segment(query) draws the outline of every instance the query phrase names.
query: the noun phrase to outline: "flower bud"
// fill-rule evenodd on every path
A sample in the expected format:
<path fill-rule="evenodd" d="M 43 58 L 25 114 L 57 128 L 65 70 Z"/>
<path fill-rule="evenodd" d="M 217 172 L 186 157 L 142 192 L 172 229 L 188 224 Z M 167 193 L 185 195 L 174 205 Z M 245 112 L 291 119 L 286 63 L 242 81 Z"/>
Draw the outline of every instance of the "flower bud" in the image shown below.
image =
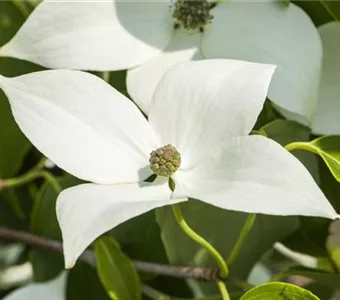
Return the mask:
<path fill-rule="evenodd" d="M 174 146 L 170 145 L 166 145 L 155 150 L 151 152 L 149 161 L 151 170 L 157 175 L 162 176 L 168 177 L 172 175 L 180 167 L 181 161 L 181 155 Z"/>

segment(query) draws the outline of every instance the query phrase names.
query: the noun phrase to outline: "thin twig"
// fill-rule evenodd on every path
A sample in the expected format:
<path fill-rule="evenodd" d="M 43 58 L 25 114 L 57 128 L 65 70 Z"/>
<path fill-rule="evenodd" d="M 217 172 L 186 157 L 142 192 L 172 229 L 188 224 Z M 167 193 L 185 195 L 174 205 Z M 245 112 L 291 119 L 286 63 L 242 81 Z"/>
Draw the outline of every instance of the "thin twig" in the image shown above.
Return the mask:
<path fill-rule="evenodd" d="M 157 274 L 161 274 L 165 276 L 183 278 L 188 278 L 195 279 L 203 281 L 219 281 L 219 270 L 217 269 L 206 268 L 181 266 L 176 266 L 146 262 L 142 261 L 138 261 L 134 260 L 133 263 L 135 267 L 138 271 L 149 273 Z"/>
<path fill-rule="evenodd" d="M 219 281 L 219 270 L 210 268 L 201 268 L 199 267 L 193 268 L 185 266 L 174 266 L 163 264 L 132 260 L 132 262 L 137 271 L 142 272 L 172 277 L 185 278 L 190 278 L 205 281 Z M 35 235 L 34 234 L 2 227 L 0 225 L 0 239 L 19 242 L 29 245 L 48 249 L 56 252 L 63 253 L 62 243 L 58 241 Z M 80 257 L 79 259 L 95 267 L 95 258 L 92 250 L 86 250 Z"/>

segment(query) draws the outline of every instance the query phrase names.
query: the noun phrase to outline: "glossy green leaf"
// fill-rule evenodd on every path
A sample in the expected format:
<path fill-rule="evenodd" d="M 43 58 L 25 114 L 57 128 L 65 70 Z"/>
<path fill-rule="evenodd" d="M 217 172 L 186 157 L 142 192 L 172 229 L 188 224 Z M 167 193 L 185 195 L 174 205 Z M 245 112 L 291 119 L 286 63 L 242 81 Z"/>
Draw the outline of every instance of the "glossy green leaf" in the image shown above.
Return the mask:
<path fill-rule="evenodd" d="M 30 229 L 33 233 L 50 238 L 58 240 L 61 240 L 61 233 L 56 216 L 55 206 L 57 197 L 57 193 L 56 192 L 49 183 L 45 183 L 41 188 L 37 196 L 31 217 Z M 45 281 L 54 278 L 64 267 L 63 255 L 48 250 L 39 248 L 33 248 L 31 254 L 31 262 L 33 267 L 34 281 Z M 64 188 L 76 185 L 80 183 L 80 180 L 68 175 L 58 180 L 59 184 Z"/>
<path fill-rule="evenodd" d="M 320 186 L 327 198 L 333 206 L 337 212 L 340 212 L 340 200 L 339 196 L 340 192 L 340 184 L 335 178 L 332 174 L 328 167 L 320 157 L 319 159 L 319 166 L 320 182 Z"/>
<path fill-rule="evenodd" d="M 223 210 L 196 200 L 191 200 L 180 205 L 185 219 L 189 225 L 198 233 L 206 239 L 226 258 L 235 244 L 241 230 L 247 217 L 245 213 Z M 231 267 L 231 277 L 242 279 L 246 279 L 252 267 L 267 250 L 271 248 L 273 243 L 283 239 L 297 229 L 298 225 L 297 217 L 282 217 L 258 215 L 254 225 L 248 236 L 239 256 Z M 203 249 L 182 232 L 177 223 L 170 207 L 164 207 L 156 211 L 157 220 L 160 225 L 163 240 L 169 260 L 172 264 L 197 266 L 216 267 L 216 264 L 209 253 Z M 207 292 L 216 292 L 214 284 L 206 284 L 202 285 L 202 289 Z"/>
<path fill-rule="evenodd" d="M 337 181 L 340 181 L 340 136 L 323 136 L 311 142 L 310 141 L 310 145 L 316 153 L 320 155 Z"/>
<path fill-rule="evenodd" d="M 294 147 L 294 149 L 303 149 L 310 152 L 314 153 L 320 156 L 324 161 L 333 175 L 336 179 L 336 180 L 340 182 L 340 136 L 331 135 L 333 136 L 323 136 L 316 139 L 308 143 L 307 142 L 303 143 L 297 143 Z"/>
<path fill-rule="evenodd" d="M 335 20 L 340 21 L 340 1 L 338 0 L 331 0 L 333 1 L 325 0 L 320 0 L 321 2 L 328 11 L 333 17 Z"/>
<path fill-rule="evenodd" d="M 141 299 L 141 289 L 138 275 L 130 260 L 121 250 L 118 243 L 113 238 L 107 237 L 103 237 L 95 242 L 95 251 L 98 273 L 102 283 L 111 299 L 116 300 L 120 300 Z"/>
<path fill-rule="evenodd" d="M 295 300 L 318 300 L 319 298 L 314 295 L 309 291 L 294 285 L 285 283 L 274 282 L 272 283 L 267 283 L 263 285 L 255 287 L 242 296 L 240 300 L 288 300 L 286 299 Z"/>
<path fill-rule="evenodd" d="M 300 223 L 299 229 L 286 239 L 282 243 L 292 250 L 313 256 L 320 257 L 327 257 L 328 253 L 326 247 L 326 241 L 328 230 L 329 224 L 329 220 L 323 218 L 305 217 L 299 217 Z"/>
<path fill-rule="evenodd" d="M 80 261 L 79 261 L 74 268 L 69 271 L 66 293 L 67 297 L 67 300 L 103 300 L 108 300 L 110 299 L 103 287 L 98 277 L 97 270 L 93 267 Z"/>
<path fill-rule="evenodd" d="M 261 127 L 261 129 L 265 132 L 268 137 L 274 140 L 280 144 L 284 146 L 292 142 L 297 141 L 305 141 L 309 139 L 310 133 L 310 129 L 296 122 L 282 119 L 277 119 Z"/>
<path fill-rule="evenodd" d="M 155 213 L 154 211 L 150 211 L 121 224 L 115 228 L 110 232 L 115 239 L 119 242 L 124 252 L 130 257 L 134 259 L 162 263 L 167 263 L 167 259 L 164 247 L 160 235 L 160 229 L 156 221 Z"/>
<path fill-rule="evenodd" d="M 329 22 L 333 20 L 333 18 L 329 13 L 327 9 L 322 5 L 320 1 L 316 1 L 310 0 L 312 1 L 307 1 L 295 0 L 297 1 L 293 1 L 293 3 L 301 7 L 311 18 L 316 26 L 319 26 L 325 23 Z"/>
<path fill-rule="evenodd" d="M 338 288 L 340 285 L 340 274 L 332 273 L 322 270 L 314 269 L 303 267 L 293 267 L 275 276 L 275 279 L 280 279 L 284 278 L 288 276 L 293 276 L 297 275 L 306 277 L 314 280 L 317 282 L 330 287 L 333 288 Z"/>

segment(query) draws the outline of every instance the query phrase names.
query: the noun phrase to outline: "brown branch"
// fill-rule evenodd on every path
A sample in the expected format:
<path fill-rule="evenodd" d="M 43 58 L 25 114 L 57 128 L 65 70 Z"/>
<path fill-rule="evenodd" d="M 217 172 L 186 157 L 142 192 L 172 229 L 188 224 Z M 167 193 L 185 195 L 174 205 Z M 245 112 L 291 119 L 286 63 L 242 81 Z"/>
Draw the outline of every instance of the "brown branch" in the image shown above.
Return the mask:
<path fill-rule="evenodd" d="M 139 261 L 132 261 L 135 267 L 139 271 L 149 273 L 157 274 L 161 274 L 165 276 L 183 278 L 190 278 L 199 280 L 204 281 L 219 281 L 219 270 L 217 269 L 206 268 L 181 266 L 176 266 L 161 264 Z"/>
<path fill-rule="evenodd" d="M 0 178 L 0 191 L 6 188 L 6 181 Z"/>
<path fill-rule="evenodd" d="M 197 267 L 193 268 L 185 266 L 174 266 L 163 264 L 132 260 L 132 262 L 138 272 L 142 272 L 172 277 L 185 278 L 190 278 L 205 281 L 215 281 L 219 280 L 219 269 L 203 268 Z M 62 243 L 58 241 L 39 236 L 29 233 L 6 228 L 0 226 L 0 239 L 19 242 L 35 247 L 45 248 L 59 253 L 63 253 Z M 93 266 L 96 266 L 94 254 L 92 250 L 86 250 L 80 257 L 79 259 Z"/>

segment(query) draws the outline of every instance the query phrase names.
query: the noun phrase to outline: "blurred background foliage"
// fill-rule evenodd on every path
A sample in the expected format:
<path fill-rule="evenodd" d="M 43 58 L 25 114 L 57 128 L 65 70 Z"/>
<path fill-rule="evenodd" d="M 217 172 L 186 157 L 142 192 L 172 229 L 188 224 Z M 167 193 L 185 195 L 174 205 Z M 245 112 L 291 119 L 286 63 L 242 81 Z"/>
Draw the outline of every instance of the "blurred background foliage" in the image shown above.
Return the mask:
<path fill-rule="evenodd" d="M 339 228 L 329 237 L 330 221 L 325 219 L 300 217 L 279 217 L 258 215 L 254 225 L 239 256 L 231 266 L 231 272 L 228 284 L 233 299 L 238 299 L 253 284 L 263 283 L 271 278 L 288 281 L 307 288 L 321 299 L 332 299 L 340 287 L 340 257 L 337 252 L 340 248 L 340 238 L 333 238 L 340 234 Z M 105 300 L 110 298 L 106 291 L 117 288 L 111 286 L 125 278 L 129 285 L 117 287 L 122 299 L 130 296 L 141 287 L 134 282 L 135 272 L 129 259 L 150 262 L 188 266 L 217 267 L 209 254 L 189 239 L 178 227 L 170 208 L 165 207 L 142 215 L 119 226 L 108 233 L 106 238 L 95 243 L 99 276 L 95 267 L 81 261 L 68 274 L 66 300 L 88 299 Z M 56 167 L 48 169 L 40 165 L 54 179 L 38 178 L 19 187 L 0 191 L 0 226 L 16 229 L 60 241 L 61 233 L 56 219 L 55 206 L 58 184 L 63 189 L 81 182 Z M 0 240 L 0 298 L 18 286 L 29 281 L 44 282 L 55 278 L 63 269 L 63 258 L 61 254 L 50 250 Z M 182 205 L 184 216 L 191 226 L 218 249 L 223 256 L 227 257 L 234 245 L 247 217 L 245 213 L 222 210 L 195 200 Z M 6 179 L 23 175 L 40 163 L 44 158 L 27 140 L 14 122 L 7 99 L 0 90 L 0 178 Z M 291 121 L 284 120 L 273 108 L 268 99 L 254 129 L 284 145 L 297 141 L 309 141 L 313 139 L 308 128 Z M 215 284 L 139 273 L 140 280 L 150 288 L 175 297 L 187 298 L 202 297 L 218 293 Z M 295 151 L 295 155 L 304 163 L 335 208 L 340 213 L 340 186 L 320 157 L 307 152 Z M 35 6 L 36 2 L 0 1 L 0 46 L 6 43 L 15 33 Z M 323 1 L 293 1 L 306 11 L 317 26 L 339 17 L 339 2 L 334 0 L 332 6 L 324 5 Z M 0 74 L 10 77 L 41 70 L 42 67 L 23 61 L 0 57 Z M 273 246 L 278 241 L 293 250 L 315 257 L 318 265 L 312 268 L 276 250 Z M 110 84 L 126 95 L 125 71 L 110 72 Z M 16 280 L 8 280 L 5 276 L 11 270 L 16 270 Z M 112 257 L 107 256 L 106 248 L 110 250 Z"/>

